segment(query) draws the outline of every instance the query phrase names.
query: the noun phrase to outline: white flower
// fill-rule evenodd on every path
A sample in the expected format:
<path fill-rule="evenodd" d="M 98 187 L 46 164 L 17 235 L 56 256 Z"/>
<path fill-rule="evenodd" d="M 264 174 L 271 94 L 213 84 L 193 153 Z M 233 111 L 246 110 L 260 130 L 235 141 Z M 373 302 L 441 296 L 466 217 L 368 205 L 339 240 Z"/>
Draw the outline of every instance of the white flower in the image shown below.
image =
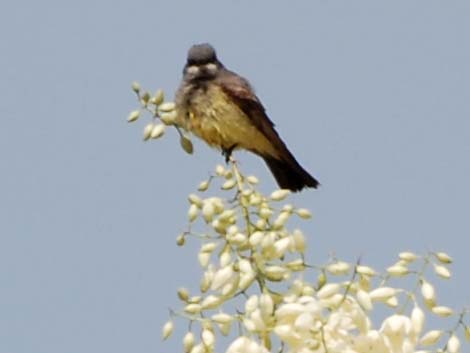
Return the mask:
<path fill-rule="evenodd" d="M 435 255 L 440 262 L 446 264 L 452 263 L 453 259 L 446 253 L 442 252 L 439 252 L 435 254 Z"/>
<path fill-rule="evenodd" d="M 207 310 L 209 309 L 213 309 L 217 307 L 222 303 L 222 299 L 220 297 L 213 295 L 209 295 L 203 300 L 201 304 L 203 309 Z"/>
<path fill-rule="evenodd" d="M 191 332 L 187 332 L 184 337 L 183 340 L 183 347 L 185 352 L 188 353 L 189 353 L 194 346 L 195 340 L 194 334 Z"/>
<path fill-rule="evenodd" d="M 207 347 L 213 347 L 215 342 L 215 338 L 214 334 L 211 330 L 205 329 L 202 332 L 201 337 L 203 344 Z"/>
<path fill-rule="evenodd" d="M 217 290 L 219 289 L 229 281 L 232 277 L 233 273 L 233 269 L 231 265 L 225 267 L 220 269 L 216 272 L 215 272 L 211 287 L 212 290 Z"/>
<path fill-rule="evenodd" d="M 332 274 L 337 275 L 343 275 L 349 273 L 350 267 L 351 266 L 347 263 L 342 261 L 338 261 L 338 262 L 331 264 L 326 267 L 326 270 Z"/>
<path fill-rule="evenodd" d="M 414 348 L 416 344 L 416 337 L 414 334 L 411 320 L 407 316 L 395 314 L 385 319 L 383 323 L 380 331 L 386 338 L 386 342 L 389 347 L 391 352 L 397 352 L 410 353 L 414 352 Z"/>
<path fill-rule="evenodd" d="M 389 287 L 380 287 L 370 292 L 369 295 L 373 302 L 374 301 L 385 301 L 394 296 L 397 292 L 395 288 Z"/>
<path fill-rule="evenodd" d="M 457 337 L 457 336 L 453 334 L 450 338 L 447 343 L 447 351 L 450 353 L 456 353 L 460 352 L 460 341 Z"/>
<path fill-rule="evenodd" d="M 286 189 L 275 190 L 271 195 L 271 199 L 274 201 L 280 201 L 284 199 L 289 195 L 290 191 Z"/>
<path fill-rule="evenodd" d="M 420 307 L 416 306 L 415 306 L 413 310 L 412 309 L 411 318 L 412 326 L 413 330 L 416 335 L 420 335 L 424 326 L 425 316 L 425 315 L 423 311 Z"/>
<path fill-rule="evenodd" d="M 174 325 L 172 321 L 171 320 L 167 322 L 166 322 L 162 329 L 162 336 L 163 340 L 167 339 L 172 333 L 174 328 Z"/>
<path fill-rule="evenodd" d="M 402 276 L 408 274 L 409 272 L 408 268 L 404 267 L 406 266 L 399 265 L 395 265 L 388 268 L 387 269 L 388 274 L 392 275 L 393 276 Z"/>
<path fill-rule="evenodd" d="M 338 293 L 341 288 L 339 284 L 337 283 L 327 283 L 319 290 L 317 294 L 318 298 L 323 299 L 330 297 L 335 294 Z"/>
<path fill-rule="evenodd" d="M 451 277 L 451 273 L 448 268 L 442 265 L 438 265 L 436 263 L 434 266 L 434 270 L 436 274 L 445 279 L 447 279 Z"/>
<path fill-rule="evenodd" d="M 362 265 L 358 265 L 356 268 L 356 271 L 360 274 L 367 276 L 374 276 L 377 274 L 375 270 L 370 267 Z"/>
<path fill-rule="evenodd" d="M 415 261 L 418 257 L 417 255 L 411 252 L 402 252 L 399 254 L 399 258 L 407 262 L 411 262 Z"/>
<path fill-rule="evenodd" d="M 176 109 L 174 108 L 176 107 L 174 102 L 164 102 L 159 105 L 158 110 L 161 112 L 170 112 Z"/>
<path fill-rule="evenodd" d="M 127 119 L 128 122 L 132 122 L 136 121 L 139 117 L 140 116 L 140 112 L 139 110 L 135 110 L 133 111 L 129 114 L 129 115 Z"/>
<path fill-rule="evenodd" d="M 432 345 L 436 344 L 442 336 L 443 332 L 439 330 L 432 330 L 428 332 L 420 339 L 420 344 L 425 346 Z"/>
<path fill-rule="evenodd" d="M 424 280 L 422 280 L 421 287 L 421 293 L 427 306 L 431 308 L 435 306 L 436 302 L 436 296 L 434 288 L 430 283 Z"/>
<path fill-rule="evenodd" d="M 153 139 L 157 139 L 164 135 L 165 131 L 165 125 L 161 124 L 160 124 L 153 126 L 151 133 L 150 132 L 150 137 Z"/>
<path fill-rule="evenodd" d="M 436 306 L 431 309 L 433 313 L 439 316 L 443 317 L 447 317 L 452 315 L 453 314 L 453 310 L 450 308 L 446 306 Z"/>
<path fill-rule="evenodd" d="M 227 350 L 226 353 L 269 353 L 269 351 L 264 347 L 259 344 L 255 341 L 245 336 L 241 336 L 234 341 L 232 343 Z"/>
<path fill-rule="evenodd" d="M 221 312 L 213 315 L 212 315 L 211 319 L 215 322 L 219 324 L 226 324 L 232 322 L 234 318 L 231 315 Z"/>
<path fill-rule="evenodd" d="M 363 290 L 359 289 L 356 295 L 357 297 L 358 302 L 364 310 L 368 311 L 372 310 L 373 306 L 371 299 L 368 293 Z"/>
<path fill-rule="evenodd" d="M 312 217 L 312 216 L 311 212 L 307 209 L 303 208 L 296 210 L 296 214 L 300 217 L 304 219 L 308 219 Z"/>

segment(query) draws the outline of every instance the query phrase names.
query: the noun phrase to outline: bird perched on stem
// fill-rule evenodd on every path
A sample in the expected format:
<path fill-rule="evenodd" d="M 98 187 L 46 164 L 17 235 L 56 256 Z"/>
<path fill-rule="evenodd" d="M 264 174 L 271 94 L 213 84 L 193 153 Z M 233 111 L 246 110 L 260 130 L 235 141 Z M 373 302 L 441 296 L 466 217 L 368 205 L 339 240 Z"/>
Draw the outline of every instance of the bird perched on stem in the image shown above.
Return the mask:
<path fill-rule="evenodd" d="M 281 188 L 299 191 L 305 187 L 318 188 L 319 182 L 313 177 L 300 165 L 277 133 L 272 122 L 267 115 L 263 106 L 246 79 L 229 70 L 218 60 L 214 48 L 208 44 L 193 45 L 189 50 L 186 64 L 183 71 L 183 80 L 176 94 L 175 100 L 177 112 L 177 124 L 194 134 L 211 146 L 220 149 L 228 162 L 233 150 L 238 149 L 247 150 L 263 158 Z"/>

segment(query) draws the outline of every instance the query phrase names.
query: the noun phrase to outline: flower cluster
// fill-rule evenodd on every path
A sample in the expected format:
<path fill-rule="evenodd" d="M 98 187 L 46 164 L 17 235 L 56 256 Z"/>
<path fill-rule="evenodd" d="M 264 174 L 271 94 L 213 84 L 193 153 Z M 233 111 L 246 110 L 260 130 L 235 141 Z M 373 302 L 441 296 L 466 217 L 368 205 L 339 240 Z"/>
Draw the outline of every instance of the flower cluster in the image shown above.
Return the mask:
<path fill-rule="evenodd" d="M 258 178 L 241 174 L 236 163 L 232 160 L 231 167 L 217 166 L 210 178 L 200 183 L 197 194 L 189 194 L 188 229 L 177 237 L 177 245 L 184 246 L 189 238 L 199 240 L 201 244 L 197 257 L 202 270 L 198 294 L 181 287 L 177 293 L 182 305 L 180 310 L 171 311 L 172 318 L 163 326 L 163 339 L 169 338 L 173 331 L 175 318 L 189 319 L 190 328 L 182 340 L 185 353 L 215 353 L 218 334 L 236 337 L 226 349 L 226 353 L 264 353 L 273 352 L 306 353 L 377 353 L 460 352 L 462 334 L 470 341 L 470 328 L 465 321 L 470 313 L 468 309 L 457 312 L 439 302 L 430 275 L 445 279 L 451 278 L 450 265 L 453 259 L 444 252 L 430 253 L 420 256 L 409 251 L 400 253 L 397 261 L 382 273 L 360 262 L 350 263 L 333 257 L 321 265 L 309 263 L 305 257 L 306 239 L 301 230 L 289 228 L 292 217 L 305 220 L 312 217 L 310 210 L 283 203 L 289 195 L 289 190 L 276 190 L 267 197 L 257 190 Z M 144 128 L 144 140 L 161 137 L 166 125 L 174 125 L 176 116 L 174 104 L 164 101 L 163 92 L 159 91 L 153 96 L 142 92 L 138 83 L 133 88 L 137 95 L 142 108 L 131 113 L 128 120 L 136 121 L 142 110 L 150 111 L 153 121 Z M 426 329 L 426 315 L 455 319 L 455 326 L 450 330 Z M 182 146 L 188 153 L 193 152 L 191 142 L 180 132 Z M 388 310 L 388 315 L 379 323 L 374 322 L 376 308 L 382 312 Z M 216 187 L 217 194 L 225 193 L 225 197 L 206 195 Z M 317 280 L 313 282 L 305 280 L 312 277 L 311 272 L 315 272 Z"/>
<path fill-rule="evenodd" d="M 382 274 L 367 265 L 350 263 L 333 258 L 325 265 L 308 264 L 305 259 L 306 240 L 300 229 L 288 230 L 288 222 L 293 215 L 305 220 L 311 217 L 310 211 L 288 204 L 278 205 L 290 195 L 287 190 L 277 190 L 268 197 L 256 191 L 257 177 L 244 177 L 234 163 L 231 168 L 217 166 L 214 175 L 199 185 L 199 192 L 206 192 L 211 186 L 220 185 L 221 190 L 234 191 L 234 196 L 225 198 L 192 194 L 188 197 L 189 205 L 188 215 L 189 227 L 177 240 L 178 245 L 185 245 L 187 237 L 194 237 L 203 241 L 197 259 L 204 270 L 200 284 L 200 293 L 192 297 L 184 288 L 177 292 L 184 305 L 181 313 L 172 312 L 201 325 L 200 343 L 196 343 L 195 336 L 191 331 L 191 345 L 186 338 L 184 346 L 186 353 L 213 352 L 215 348 L 215 328 L 224 336 L 232 332 L 238 323 L 238 338 L 227 348 L 226 353 L 273 352 L 273 342 L 280 342 L 286 351 L 292 353 L 360 353 L 364 352 L 411 353 L 441 346 L 449 353 L 460 352 L 460 342 L 456 329 L 463 328 L 469 336 L 470 330 L 464 322 L 466 311 L 456 315 L 451 308 L 438 303 L 435 289 L 427 275 L 430 269 L 440 278 L 447 279 L 451 276 L 449 266 L 453 259 L 441 252 L 419 256 L 411 252 L 400 252 L 398 260 Z M 425 331 L 425 311 L 441 317 L 456 316 L 457 327 L 451 331 L 435 330 Z M 376 327 L 371 317 L 374 309 L 383 305 L 392 312 Z M 395 280 L 415 277 L 416 288 L 411 290 L 391 285 Z M 318 271 L 316 284 L 304 280 L 306 271 Z M 224 309 L 232 300 L 239 304 L 241 298 L 244 302 L 231 313 Z M 199 225 L 206 229 L 203 233 L 193 231 Z"/>

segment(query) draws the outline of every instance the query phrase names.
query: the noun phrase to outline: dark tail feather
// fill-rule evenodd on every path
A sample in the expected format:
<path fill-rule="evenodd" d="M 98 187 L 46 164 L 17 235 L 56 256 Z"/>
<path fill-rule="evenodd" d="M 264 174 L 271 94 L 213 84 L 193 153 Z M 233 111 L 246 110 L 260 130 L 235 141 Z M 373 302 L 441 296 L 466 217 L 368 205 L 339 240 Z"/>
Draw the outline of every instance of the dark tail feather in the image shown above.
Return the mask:
<path fill-rule="evenodd" d="M 268 156 L 262 156 L 276 180 L 281 189 L 289 189 L 292 191 L 299 191 L 306 187 L 311 187 L 316 188 L 319 186 L 319 182 L 306 171 L 300 165 L 293 157 L 289 161 L 281 160 Z"/>

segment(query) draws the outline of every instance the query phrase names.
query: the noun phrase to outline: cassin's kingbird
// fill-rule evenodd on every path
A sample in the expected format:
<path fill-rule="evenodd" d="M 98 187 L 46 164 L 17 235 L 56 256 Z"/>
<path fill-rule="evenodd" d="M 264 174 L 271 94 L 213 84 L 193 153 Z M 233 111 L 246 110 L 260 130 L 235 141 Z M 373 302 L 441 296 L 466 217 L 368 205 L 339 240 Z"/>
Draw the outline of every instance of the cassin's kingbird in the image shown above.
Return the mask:
<path fill-rule="evenodd" d="M 202 139 L 211 146 L 221 149 L 227 161 L 234 149 L 244 149 L 256 154 L 264 159 L 280 187 L 294 191 L 298 191 L 305 187 L 311 187 L 316 188 L 320 183 L 301 167 L 274 129 L 274 124 L 268 117 L 263 106 L 246 79 L 227 69 L 217 58 L 214 48 L 208 44 L 199 44 L 191 47 L 188 53 L 187 62 L 183 71 L 183 80 L 176 94 L 175 100 L 179 125 Z"/>

